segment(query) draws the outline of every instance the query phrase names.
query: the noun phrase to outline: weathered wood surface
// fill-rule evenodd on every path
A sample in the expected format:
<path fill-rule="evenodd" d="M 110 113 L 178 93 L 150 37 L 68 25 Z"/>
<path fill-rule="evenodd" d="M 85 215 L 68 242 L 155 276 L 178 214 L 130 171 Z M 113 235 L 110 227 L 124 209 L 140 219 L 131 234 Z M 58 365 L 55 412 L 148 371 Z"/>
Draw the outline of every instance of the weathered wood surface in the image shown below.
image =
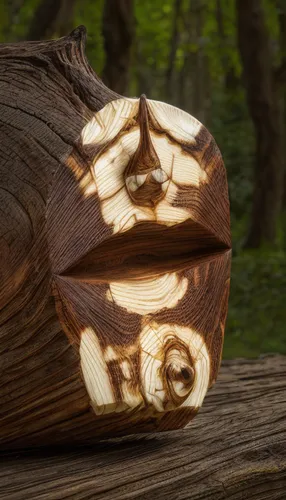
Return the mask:
<path fill-rule="evenodd" d="M 91 69 L 85 55 L 86 29 L 80 27 L 59 40 L 0 45 L 0 402 L 0 447 L 16 449 L 42 445 L 88 444 L 101 438 L 140 432 L 154 432 L 183 428 L 197 413 L 208 389 L 215 382 L 220 364 L 228 297 L 231 253 L 229 206 L 226 173 L 218 147 L 207 129 L 192 116 L 168 104 L 147 99 L 143 94 L 140 99 L 122 98 L 104 86 Z"/>
<path fill-rule="evenodd" d="M 222 366 L 217 384 L 207 395 L 204 406 L 192 424 L 187 429 L 108 443 L 103 443 L 87 448 L 9 452 L 3 455 L 3 463 L 0 474 L 1 500 L 58 499 L 165 499 L 255 500 L 286 500 L 286 356 L 267 356 L 258 360 L 247 360 L 225 361 Z"/>

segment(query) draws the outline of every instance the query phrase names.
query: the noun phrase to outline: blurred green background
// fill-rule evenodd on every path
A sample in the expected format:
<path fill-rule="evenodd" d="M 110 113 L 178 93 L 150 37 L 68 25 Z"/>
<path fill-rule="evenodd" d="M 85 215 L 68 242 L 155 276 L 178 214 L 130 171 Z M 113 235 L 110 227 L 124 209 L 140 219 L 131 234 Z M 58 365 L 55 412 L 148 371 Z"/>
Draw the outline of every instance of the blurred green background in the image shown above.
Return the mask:
<path fill-rule="evenodd" d="M 286 245 L 284 236 L 286 223 L 285 155 L 286 93 L 286 0 L 280 0 L 63 0 L 2 0 L 0 7 L 0 42 L 7 42 L 63 36 L 82 23 L 88 30 L 87 53 L 91 65 L 107 84 L 119 93 L 129 96 L 137 96 L 144 92 L 150 98 L 166 101 L 184 109 L 195 116 L 207 126 L 215 138 L 223 154 L 228 174 L 231 208 L 233 251 L 231 291 L 223 357 L 255 357 L 262 353 L 277 352 L 286 353 Z"/>

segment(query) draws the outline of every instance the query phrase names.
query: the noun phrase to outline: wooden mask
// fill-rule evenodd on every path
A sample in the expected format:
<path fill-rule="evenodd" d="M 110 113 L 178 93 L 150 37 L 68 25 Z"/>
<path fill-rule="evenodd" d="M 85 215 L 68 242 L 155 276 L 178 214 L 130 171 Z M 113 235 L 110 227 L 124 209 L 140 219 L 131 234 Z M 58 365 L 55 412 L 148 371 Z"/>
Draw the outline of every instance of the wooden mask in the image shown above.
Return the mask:
<path fill-rule="evenodd" d="M 43 443 L 52 435 L 55 442 L 73 439 L 80 441 L 104 436 L 172 429 L 185 426 L 200 408 L 207 390 L 216 379 L 220 363 L 229 289 L 230 259 L 229 207 L 226 176 L 220 153 L 212 137 L 203 125 L 190 115 L 170 105 L 141 97 L 137 99 L 123 98 L 106 89 L 89 68 L 83 53 L 84 32 L 80 29 L 58 42 L 45 42 L 27 45 L 23 53 L 20 45 L 12 58 L 12 49 L 3 50 L 2 57 L 17 69 L 20 63 L 30 65 L 35 79 L 47 62 L 51 71 L 42 78 L 52 79 L 53 93 L 45 96 L 49 106 L 58 106 L 59 111 L 50 117 L 49 128 L 60 118 L 63 122 L 54 151 L 38 151 L 29 144 L 30 164 L 35 165 L 35 159 L 50 155 L 56 168 L 43 167 L 43 159 L 36 168 L 45 186 L 37 205 L 27 180 L 23 177 L 24 200 L 36 221 L 38 210 L 42 215 L 36 230 L 27 237 L 26 248 L 16 244 L 9 254 L 7 279 L 11 310 L 7 317 L 12 327 L 14 315 L 24 311 L 26 320 L 17 331 L 18 345 L 25 338 L 31 347 L 29 356 L 22 351 L 21 374 L 33 372 L 29 364 L 32 355 L 38 380 L 31 376 L 36 392 L 28 397 L 11 373 L 6 384 L 16 384 L 24 403 L 32 398 L 34 411 L 43 404 L 52 424 L 47 432 L 39 425 Z M 25 432 L 32 443 L 38 434 L 36 419 L 23 415 Z M 46 387 L 44 367 L 48 365 L 50 395 L 42 397 Z M 11 410 L 7 425 L 11 432 L 17 408 L 17 404 Z M 66 423 L 62 424 L 56 407 L 60 398 Z M 20 225 L 20 212 L 16 206 L 14 219 Z M 60 327 L 51 330 L 50 316 Z M 11 183 L 12 174 L 7 173 L 6 182 Z M 24 133 L 18 138 L 25 145 Z M 21 432 L 14 438 L 21 443 Z M 62 363 L 67 363 L 61 377 Z M 57 82 L 51 69 L 59 76 Z M 59 389 L 64 396 L 58 397 Z"/>

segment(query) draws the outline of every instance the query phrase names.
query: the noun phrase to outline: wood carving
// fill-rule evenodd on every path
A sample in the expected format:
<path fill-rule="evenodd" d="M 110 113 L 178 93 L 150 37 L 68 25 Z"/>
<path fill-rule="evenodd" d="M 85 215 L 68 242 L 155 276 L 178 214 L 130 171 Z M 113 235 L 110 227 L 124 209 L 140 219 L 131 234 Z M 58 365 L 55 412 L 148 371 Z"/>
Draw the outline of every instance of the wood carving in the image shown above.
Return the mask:
<path fill-rule="evenodd" d="M 173 429 L 185 426 L 200 408 L 207 390 L 216 379 L 220 362 L 229 289 L 230 257 L 229 208 L 226 175 L 220 153 L 212 137 L 203 125 L 190 115 L 167 104 L 147 99 L 144 95 L 137 99 L 123 98 L 108 90 L 91 70 L 84 56 L 85 29 L 79 28 L 69 36 L 56 41 L 4 45 L 0 48 L 1 198 L 1 346 L 1 442 L 10 447 L 14 446 L 92 440 L 102 436 Z"/>

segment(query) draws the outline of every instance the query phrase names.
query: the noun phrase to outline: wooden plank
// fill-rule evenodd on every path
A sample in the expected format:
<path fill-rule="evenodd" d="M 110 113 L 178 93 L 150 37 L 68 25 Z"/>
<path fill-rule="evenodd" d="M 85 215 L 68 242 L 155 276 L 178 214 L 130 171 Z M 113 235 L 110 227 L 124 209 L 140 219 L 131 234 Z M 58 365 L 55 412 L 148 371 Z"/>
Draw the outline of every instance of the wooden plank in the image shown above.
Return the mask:
<path fill-rule="evenodd" d="M 217 384 L 207 395 L 202 410 L 188 428 L 172 432 L 114 440 L 89 447 L 67 449 L 63 448 L 7 452 L 2 455 L 4 460 L 0 473 L 0 498 L 4 500 L 37 499 L 41 500 L 74 499 L 168 499 L 254 500 L 286 500 L 286 356 L 267 356 L 257 360 L 244 360 L 224 361 L 222 366 Z"/>

